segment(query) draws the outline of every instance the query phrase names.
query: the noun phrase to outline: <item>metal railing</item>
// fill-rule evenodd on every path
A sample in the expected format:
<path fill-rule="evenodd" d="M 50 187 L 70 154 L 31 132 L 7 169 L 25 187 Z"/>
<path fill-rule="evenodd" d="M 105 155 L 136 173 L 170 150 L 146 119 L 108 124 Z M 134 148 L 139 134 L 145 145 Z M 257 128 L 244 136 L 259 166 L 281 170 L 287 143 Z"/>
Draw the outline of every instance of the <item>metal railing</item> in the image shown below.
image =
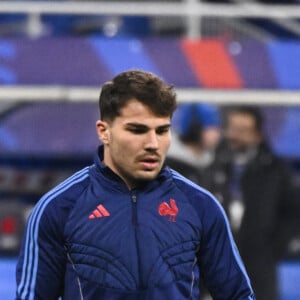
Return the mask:
<path fill-rule="evenodd" d="M 0 13 L 13 14 L 26 14 L 28 17 L 28 23 L 29 35 L 35 37 L 40 34 L 39 28 L 40 18 L 42 14 L 65 15 L 114 15 L 131 16 L 174 17 L 182 17 L 186 19 L 186 28 L 187 36 L 191 38 L 195 38 L 199 37 L 201 32 L 199 20 L 204 17 L 253 18 L 285 19 L 294 18 L 300 18 L 300 5 L 271 5 L 256 3 L 248 3 L 244 2 L 233 4 L 226 4 L 206 3 L 195 0 L 184 0 L 180 2 L 164 2 L 156 1 L 152 2 L 130 1 L 109 2 L 93 1 L 50 1 L 1 1 L 0 6 Z"/>
<path fill-rule="evenodd" d="M 205 102 L 221 105 L 246 104 L 265 105 L 285 105 L 287 106 L 300 104 L 300 91 L 272 90 L 265 90 L 245 89 L 241 90 L 219 89 L 181 88 L 176 88 L 178 103 Z M 57 101 L 78 102 L 97 102 L 99 97 L 100 91 L 99 87 L 51 86 L 0 86 L 0 102 L 3 101 L 14 102 L 12 101 L 25 102 Z"/>

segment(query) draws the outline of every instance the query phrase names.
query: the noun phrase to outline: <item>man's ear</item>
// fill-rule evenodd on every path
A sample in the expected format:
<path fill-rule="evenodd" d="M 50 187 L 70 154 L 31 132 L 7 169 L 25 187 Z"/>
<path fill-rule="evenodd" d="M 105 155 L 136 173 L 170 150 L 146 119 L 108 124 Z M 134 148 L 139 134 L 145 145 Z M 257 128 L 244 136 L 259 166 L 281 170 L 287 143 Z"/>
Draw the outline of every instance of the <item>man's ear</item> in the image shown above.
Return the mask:
<path fill-rule="evenodd" d="M 99 119 L 96 123 L 96 129 L 98 137 L 102 142 L 104 144 L 108 144 L 109 142 L 109 127 L 107 122 L 100 120 Z"/>

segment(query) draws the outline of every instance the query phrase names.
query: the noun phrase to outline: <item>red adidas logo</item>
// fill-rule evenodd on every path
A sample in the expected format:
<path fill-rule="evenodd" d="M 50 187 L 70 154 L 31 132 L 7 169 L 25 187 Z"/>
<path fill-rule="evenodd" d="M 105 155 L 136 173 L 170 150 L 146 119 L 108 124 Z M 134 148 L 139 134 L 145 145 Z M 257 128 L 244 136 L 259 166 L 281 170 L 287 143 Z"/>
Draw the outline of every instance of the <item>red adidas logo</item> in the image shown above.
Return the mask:
<path fill-rule="evenodd" d="M 98 205 L 96 209 L 89 215 L 89 219 L 99 218 L 104 217 L 110 216 L 110 214 L 105 207 L 101 204 L 99 205 Z"/>

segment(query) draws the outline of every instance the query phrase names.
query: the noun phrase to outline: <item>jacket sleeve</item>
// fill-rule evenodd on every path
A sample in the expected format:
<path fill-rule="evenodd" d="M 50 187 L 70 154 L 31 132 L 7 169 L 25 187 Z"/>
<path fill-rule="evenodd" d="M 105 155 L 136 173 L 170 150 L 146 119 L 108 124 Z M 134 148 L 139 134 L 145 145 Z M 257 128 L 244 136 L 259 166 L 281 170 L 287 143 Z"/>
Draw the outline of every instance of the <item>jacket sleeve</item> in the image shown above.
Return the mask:
<path fill-rule="evenodd" d="M 38 202 L 30 216 L 27 225 L 17 265 L 16 276 L 17 283 L 16 300 L 35 300 L 44 299 L 51 300 L 58 299 L 61 295 L 63 287 L 64 276 L 66 260 L 66 255 L 64 249 L 63 229 L 65 217 L 60 203 L 57 198 L 50 202 L 49 197 L 44 197 Z"/>
<path fill-rule="evenodd" d="M 228 221 L 223 209 L 215 198 L 208 193 L 204 198 L 205 208 L 200 212 L 203 229 L 203 236 L 201 240 L 201 244 L 199 254 L 199 259 L 200 269 L 206 286 L 215 300 L 254 300 L 255 298 L 248 276 L 232 236 Z"/>

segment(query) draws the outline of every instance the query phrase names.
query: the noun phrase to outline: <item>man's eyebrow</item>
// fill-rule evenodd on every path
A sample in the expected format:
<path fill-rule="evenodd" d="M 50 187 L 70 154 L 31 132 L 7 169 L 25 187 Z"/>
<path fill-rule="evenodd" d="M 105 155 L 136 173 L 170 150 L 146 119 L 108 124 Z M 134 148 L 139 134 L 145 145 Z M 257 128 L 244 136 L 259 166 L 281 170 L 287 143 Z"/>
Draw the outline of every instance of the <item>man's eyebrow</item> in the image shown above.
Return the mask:
<path fill-rule="evenodd" d="M 126 123 L 125 126 L 127 127 L 142 128 L 148 129 L 150 127 L 144 124 L 138 123 L 134 123 L 134 122 L 132 123 Z M 166 129 L 170 127 L 171 127 L 171 123 L 166 123 L 168 124 L 164 124 L 157 127 L 157 128 L 164 129 L 164 128 Z"/>
<path fill-rule="evenodd" d="M 128 126 L 147 126 L 145 124 L 136 122 L 129 122 L 125 124 Z"/>
<path fill-rule="evenodd" d="M 166 129 L 171 127 L 171 124 L 169 123 L 156 127 L 162 129 Z"/>

